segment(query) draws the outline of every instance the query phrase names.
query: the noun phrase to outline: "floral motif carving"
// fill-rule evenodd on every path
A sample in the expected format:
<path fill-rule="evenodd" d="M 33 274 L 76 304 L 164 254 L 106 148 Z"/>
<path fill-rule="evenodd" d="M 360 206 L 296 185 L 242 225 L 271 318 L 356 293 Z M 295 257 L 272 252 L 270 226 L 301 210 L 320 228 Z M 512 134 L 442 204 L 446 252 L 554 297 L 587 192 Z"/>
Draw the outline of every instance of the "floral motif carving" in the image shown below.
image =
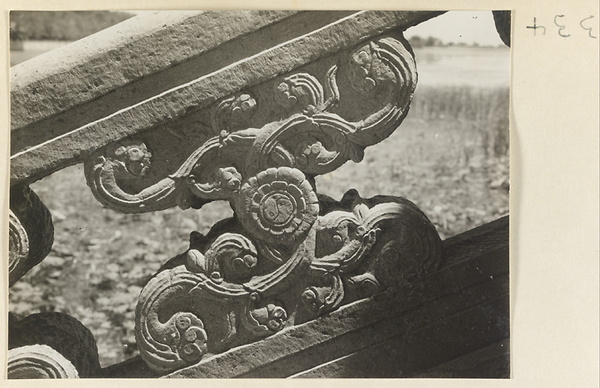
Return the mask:
<path fill-rule="evenodd" d="M 268 168 L 287 167 L 294 168 L 311 177 L 333 171 L 349 160 L 360 162 L 365 148 L 379 142 L 391 134 L 399 125 L 406 114 L 416 85 L 416 71 L 413 56 L 402 41 L 392 37 L 386 37 L 363 45 L 353 51 L 339 55 L 339 64 L 334 64 L 325 72 L 324 85 L 313 75 L 303 72 L 290 75 L 277 82 L 271 93 L 274 102 L 284 108 L 284 113 L 272 113 L 266 103 L 261 111 L 258 98 L 251 93 L 242 93 L 219 102 L 213 109 L 211 115 L 213 137 L 201 144 L 180 166 L 167 176 L 157 181 L 148 180 L 147 187 L 134 191 L 123 188 L 125 182 L 137 179 L 142 182 L 151 168 L 151 158 L 164 158 L 156 154 L 152 156 L 151 147 L 142 140 L 129 140 L 102 150 L 86 164 L 86 175 L 88 183 L 98 200 L 107 206 L 119 211 L 133 213 L 161 210 L 171 206 L 198 207 L 213 200 L 239 201 L 241 185 Z M 334 112 L 343 101 L 338 85 L 347 83 L 361 95 L 371 93 L 381 97 L 381 106 L 373 111 L 365 111 L 361 119 L 351 122 Z M 250 123 L 263 123 L 252 127 Z M 250 120 L 254 115 L 261 118 Z"/>
<path fill-rule="evenodd" d="M 161 146 L 150 137 L 126 141 L 100 151 L 86 166 L 86 177 L 97 198 L 108 207 L 127 212 L 143 212 L 163 209 L 170 206 L 197 207 L 214 200 L 228 200 L 236 216 L 216 224 L 207 236 L 193 234 L 187 251 L 171 260 L 142 290 L 136 312 L 136 337 L 142 357 L 152 369 L 163 372 L 174 370 L 199 361 L 203 356 L 257 340 L 329 312 L 344 304 L 392 287 L 437 267 L 440 263 L 441 242 L 433 226 L 414 204 L 402 198 L 386 197 L 363 199 L 355 192 L 348 192 L 340 202 L 315 194 L 314 176 L 335 170 L 349 160 L 360 162 L 366 147 L 380 142 L 395 130 L 406 115 L 416 84 L 416 70 L 412 53 L 402 37 L 384 37 L 335 56 L 319 71 L 303 71 L 282 77 L 220 101 L 210 110 L 211 136 L 199 145 L 168 176 L 151 178 L 151 159 L 162 161 Z M 354 101 L 369 98 L 364 108 Z"/>
<path fill-rule="evenodd" d="M 289 243 L 278 246 L 260 239 L 260 235 L 250 232 L 238 216 L 217 226 L 204 238 L 192 240 L 186 253 L 173 259 L 172 265 L 154 277 L 142 291 L 136 317 L 137 339 L 141 354 L 151 368 L 161 371 L 173 370 L 201 360 L 203 354 L 218 352 L 271 335 L 285 327 L 301 323 L 333 310 L 345 303 L 372 295 L 388 287 L 394 287 L 437 268 L 441 259 L 441 241 L 433 226 L 416 206 L 407 200 L 397 197 L 361 198 L 352 190 L 339 203 L 323 196 L 319 202 L 321 213 L 310 226 L 304 237 L 295 244 Z M 206 347 L 196 346 L 193 352 L 183 354 L 183 335 L 173 323 L 184 313 L 198 332 L 201 328 Z M 231 263 L 241 258 L 250 262 L 245 276 L 220 275 L 231 273 Z M 242 231 L 247 237 L 233 232 Z"/>
<path fill-rule="evenodd" d="M 319 210 L 317 197 L 312 187 L 299 170 L 283 167 L 278 168 L 270 168 L 250 178 L 241 189 L 234 207 L 238 214 L 244 214 L 239 218 L 246 230 L 258 239 L 276 244 L 284 244 L 298 240 L 305 234 L 317 217 Z"/>
<path fill-rule="evenodd" d="M 277 104 L 287 109 L 291 109 L 297 106 L 301 107 L 303 113 L 308 114 L 314 113 L 318 110 L 324 110 L 324 92 L 323 87 L 319 81 L 313 76 L 307 73 L 298 73 L 285 78 L 277 87 L 274 91 L 274 99 Z"/>
<path fill-rule="evenodd" d="M 95 196 L 100 202 L 109 207 L 122 212 L 133 213 L 160 210 L 177 205 L 175 191 L 178 183 L 176 179 L 168 177 L 138 193 L 128 193 L 120 187 L 119 180 L 130 180 L 145 176 L 151 165 L 152 155 L 144 142 L 131 140 L 122 142 L 107 148 L 104 153 L 85 165 L 85 173 L 87 182 Z"/>
<path fill-rule="evenodd" d="M 235 129 L 240 129 L 251 116 L 256 112 L 257 104 L 256 99 L 249 94 L 244 93 L 236 96 L 225 99 L 215 106 L 212 111 L 211 120 L 214 131 L 219 134 L 223 133 L 226 134 L 231 132 Z"/>

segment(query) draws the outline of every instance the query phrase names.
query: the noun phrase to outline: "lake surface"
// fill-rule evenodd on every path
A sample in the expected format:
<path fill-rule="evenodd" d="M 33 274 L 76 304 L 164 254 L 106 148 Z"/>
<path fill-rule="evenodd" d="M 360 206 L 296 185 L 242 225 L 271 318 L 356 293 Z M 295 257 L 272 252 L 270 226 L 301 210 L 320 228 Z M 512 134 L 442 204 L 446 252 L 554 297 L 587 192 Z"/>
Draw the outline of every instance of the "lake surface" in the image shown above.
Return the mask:
<path fill-rule="evenodd" d="M 476 87 L 508 87 L 510 79 L 510 48 L 443 47 L 426 47 L 424 48 L 414 49 L 419 77 L 419 84 L 429 86 L 460 86 L 464 85 Z"/>
<path fill-rule="evenodd" d="M 56 41 L 48 40 L 40 41 L 32 40 L 23 41 L 23 50 L 10 50 L 10 65 L 11 67 L 17 64 L 39 55 L 52 50 L 63 46 L 71 42 L 68 41 Z"/>
<path fill-rule="evenodd" d="M 465 85 L 477 87 L 509 87 L 510 48 L 484 48 L 462 47 L 427 47 L 414 49 L 419 77 L 419 85 L 432 86 L 460 86 Z M 41 54 L 69 43 L 62 41 L 24 41 L 24 51 L 10 51 L 10 62 L 12 66 Z"/>

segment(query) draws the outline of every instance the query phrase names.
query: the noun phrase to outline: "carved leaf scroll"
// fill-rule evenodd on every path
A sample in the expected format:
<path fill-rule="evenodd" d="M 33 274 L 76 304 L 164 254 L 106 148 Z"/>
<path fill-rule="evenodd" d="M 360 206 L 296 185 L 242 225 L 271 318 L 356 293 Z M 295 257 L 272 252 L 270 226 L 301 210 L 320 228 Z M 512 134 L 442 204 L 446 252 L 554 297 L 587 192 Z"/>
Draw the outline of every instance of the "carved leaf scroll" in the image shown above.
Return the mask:
<path fill-rule="evenodd" d="M 51 250 L 54 238 L 54 230 L 50 212 L 34 192 L 30 188 L 26 187 L 15 187 L 11 189 L 10 198 L 9 225 L 9 258 L 8 262 L 9 272 L 9 285 L 11 286 L 32 268 L 43 260 Z"/>
<path fill-rule="evenodd" d="M 125 141 L 102 150 L 86 167 L 88 183 L 100 201 L 111 208 L 127 212 L 159 210 L 171 206 L 199 206 L 213 200 L 228 200 L 234 210 L 235 218 L 218 223 L 207 236 L 193 233 L 188 251 L 172 259 L 142 290 L 136 312 L 136 338 L 142 358 L 152 369 L 162 372 L 171 371 L 199 361 L 207 354 L 212 354 L 274 334 L 288 326 L 295 325 L 327 313 L 344 304 L 411 280 L 438 267 L 441 256 L 441 243 L 435 228 L 416 206 L 404 198 L 390 197 L 362 198 L 354 191 L 348 192 L 340 202 L 316 195 L 313 176 L 333 171 L 349 160 L 360 162 L 366 147 L 380 142 L 395 130 L 407 113 L 417 79 L 413 55 L 402 37 L 384 37 L 361 45 L 352 50 L 334 55 L 325 62 L 265 83 L 218 102 L 210 111 L 211 137 L 200 144 L 166 177 L 145 177 L 152 170 L 151 159 L 160 160 L 168 156 L 151 136 L 142 139 Z"/>
<path fill-rule="evenodd" d="M 204 354 L 218 352 L 271 335 L 288 326 L 301 323 L 333 310 L 345 303 L 372 295 L 388 287 L 395 287 L 437 268 L 441 259 L 441 242 L 434 227 L 417 207 L 406 199 L 396 197 L 361 198 L 352 190 L 339 203 L 325 197 L 319 204 L 323 212 L 312 224 L 304 239 L 292 250 L 281 250 L 278 264 L 262 250 L 256 250 L 252 241 L 259 241 L 246 231 L 247 238 L 233 232 L 247 229 L 237 217 L 211 230 L 202 242 L 194 241 L 186 254 L 174 259 L 182 263 L 159 273 L 142 291 L 136 313 L 137 341 L 142 357 L 152 369 L 163 372 L 177 369 L 200 360 Z M 228 265 L 224 259 L 243 256 L 247 252 L 253 253 L 250 279 L 214 275 L 226 272 Z M 188 339 L 175 323 L 184 315 L 200 335 Z M 197 264 L 215 252 L 220 252 L 210 266 Z M 225 240 L 230 240 L 233 250 L 219 250 Z M 186 346 L 193 346 L 193 351 L 183 352 Z M 202 252 L 201 245 L 208 247 Z"/>
<path fill-rule="evenodd" d="M 197 207 L 214 200 L 238 201 L 241 184 L 269 168 L 286 167 L 294 168 L 311 177 L 333 171 L 349 160 L 358 162 L 362 159 L 365 147 L 375 144 L 387 137 L 397 128 L 406 114 L 416 85 L 417 74 L 413 56 L 403 38 L 385 37 L 365 44 L 351 51 L 337 54 L 322 78 L 306 72 L 300 72 L 275 80 L 272 87 L 263 86 L 225 99 L 215 105 L 210 112 L 211 132 L 213 137 L 200 144 L 179 167 L 175 166 L 169 175 L 156 179 L 151 160 L 178 160 L 174 155 L 161 153 L 164 148 L 161 143 L 139 139 L 127 140 L 101 150 L 85 164 L 86 178 L 96 198 L 106 206 L 119 211 L 131 213 L 154 211 L 174 206 Z M 358 114 L 358 119 L 348 120 L 338 113 L 347 114 L 340 107 L 351 98 L 358 99 L 367 98 L 381 103 L 372 110 L 351 109 L 354 115 Z"/>

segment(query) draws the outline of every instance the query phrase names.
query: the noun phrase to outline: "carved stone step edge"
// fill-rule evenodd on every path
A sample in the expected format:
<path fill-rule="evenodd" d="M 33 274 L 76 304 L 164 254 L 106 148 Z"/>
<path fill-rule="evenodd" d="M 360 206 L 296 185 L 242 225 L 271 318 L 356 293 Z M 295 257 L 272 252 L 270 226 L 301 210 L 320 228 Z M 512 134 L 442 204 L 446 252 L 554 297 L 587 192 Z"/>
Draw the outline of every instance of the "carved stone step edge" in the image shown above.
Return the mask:
<path fill-rule="evenodd" d="M 368 299 L 345 307 L 327 316 L 280 333 L 253 345 L 237 348 L 166 376 L 171 378 L 238 377 L 288 377 L 359 351 L 384 345 L 399 338 L 402 345 L 403 336 L 417 336 L 420 331 L 426 329 L 438 333 L 449 327 L 461 327 L 449 323 L 456 314 L 478 312 L 483 303 L 494 311 L 505 305 L 507 276 L 495 278 L 488 283 L 481 283 L 410 310 L 396 315 L 395 307 L 402 301 L 393 299 L 383 302 L 377 298 Z M 451 338 L 455 332 L 442 334 L 442 338 Z M 468 321 L 474 327 L 479 325 L 480 320 Z M 481 342 L 482 338 L 468 338 L 473 343 Z M 433 344 L 429 350 L 433 353 L 439 352 Z M 423 362 L 430 362 L 431 356 L 423 357 Z M 499 298 L 499 303 L 490 304 Z M 461 348 L 456 348 L 455 352 L 460 352 Z M 376 375 L 364 377 L 382 377 Z M 475 336 L 480 333 L 475 329 Z M 492 337 L 492 341 L 498 340 Z"/>
<path fill-rule="evenodd" d="M 425 378 L 448 377 L 483 378 L 507 378 L 510 374 L 508 339 L 509 333 L 508 260 L 508 216 L 444 241 L 449 264 L 439 273 L 447 272 L 445 290 L 452 290 L 451 294 L 424 305 L 411 312 L 407 320 L 399 322 L 398 327 L 408 327 L 404 330 L 395 328 L 373 330 L 373 342 L 364 348 L 291 376 L 304 378 L 327 377 L 353 378 L 358 377 L 418 377 Z M 436 311 L 446 310 L 445 317 L 436 321 L 434 312 L 425 312 L 419 325 L 412 326 L 406 323 L 420 311 L 431 307 Z M 377 343 L 381 333 L 396 330 L 397 334 L 384 341 Z M 469 307 L 469 301 L 474 294 L 484 297 L 483 302 Z M 459 291 L 459 284 L 470 278 L 473 285 Z M 502 267 L 502 271 L 491 270 L 490 265 Z M 457 270 L 461 267 L 465 268 L 461 276 Z M 481 277 L 474 273 L 482 269 Z"/>
<path fill-rule="evenodd" d="M 361 349 L 295 374 L 290 378 L 357 378 L 361 377 L 384 378 L 410 378 L 424 369 L 472 351 L 483 348 L 507 335 L 507 326 L 508 318 L 502 313 L 508 311 L 508 293 L 494 298 L 490 298 L 482 303 L 464 308 L 438 320 L 424 319 L 420 325 L 411 325 L 405 330 L 397 330 L 395 335 L 382 342 L 375 341 L 380 336 L 373 334 L 373 342 Z M 505 364 L 503 369 L 495 369 L 492 375 L 485 375 L 486 371 L 474 370 L 472 378 L 490 377 L 497 378 L 506 376 L 509 369 Z M 421 377 L 437 377 L 433 372 L 424 372 Z M 398 323 L 401 325 L 413 322 L 409 319 Z M 488 316 L 489 311 L 495 314 L 491 320 Z M 391 327 L 392 333 L 395 328 Z"/>
<path fill-rule="evenodd" d="M 462 356 L 456 359 L 447 362 L 430 369 L 413 377 L 427 378 L 510 378 L 509 368 L 510 358 L 510 338 L 505 338 L 503 340 Z"/>
<path fill-rule="evenodd" d="M 17 153 L 11 156 L 11 184 L 33 182 L 60 169 L 83 161 L 98 148 L 187 114 L 192 109 L 199 109 L 207 107 L 218 99 L 236 92 L 246 87 L 260 83 L 318 59 L 354 45 L 361 41 L 395 28 L 404 29 L 436 16 L 443 12 L 359 11 L 315 30 L 272 47 L 259 51 L 225 67 L 217 69 L 198 78 L 140 102 L 101 119 L 86 124 L 69 132 Z"/>

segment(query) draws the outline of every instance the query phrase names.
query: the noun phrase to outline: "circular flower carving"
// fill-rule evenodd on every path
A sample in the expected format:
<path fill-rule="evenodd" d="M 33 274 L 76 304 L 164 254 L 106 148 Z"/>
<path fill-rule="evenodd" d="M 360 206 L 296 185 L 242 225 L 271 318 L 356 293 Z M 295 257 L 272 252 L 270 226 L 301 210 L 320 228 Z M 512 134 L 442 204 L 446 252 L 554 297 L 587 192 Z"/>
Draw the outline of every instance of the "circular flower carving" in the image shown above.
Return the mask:
<path fill-rule="evenodd" d="M 256 101 L 251 95 L 247 94 L 243 94 L 233 101 L 231 108 L 231 114 L 234 119 L 239 120 L 246 118 L 249 115 L 253 113 L 257 105 Z"/>
<path fill-rule="evenodd" d="M 140 141 L 124 141 L 118 145 L 114 151 L 115 159 L 119 161 L 124 166 L 126 171 L 133 176 L 137 177 L 141 177 L 145 175 L 150 166 L 151 154 L 146 145 L 146 144 Z"/>
<path fill-rule="evenodd" d="M 378 83 L 371 77 L 372 55 L 368 46 L 367 46 L 351 54 L 349 61 L 349 70 L 348 75 L 352 88 L 357 91 L 364 94 L 371 94 L 375 89 Z"/>
<path fill-rule="evenodd" d="M 317 218 L 319 210 L 317 197 L 310 184 L 299 170 L 286 167 L 268 169 L 249 179 L 243 186 L 241 190 L 241 199 L 236 207 L 237 213 L 247 230 L 254 234 L 256 238 L 276 243 L 286 243 L 296 239 L 307 231 Z"/>
<path fill-rule="evenodd" d="M 190 362 L 195 362 L 201 359 L 206 352 L 207 348 L 207 334 L 204 329 L 204 325 L 201 320 L 191 313 L 178 313 L 173 317 L 175 324 L 178 333 L 174 336 L 179 355 L 184 360 Z"/>
<path fill-rule="evenodd" d="M 288 317 L 287 313 L 283 307 L 273 304 L 267 304 L 268 319 L 266 325 L 269 330 L 276 332 L 282 329 Z"/>

